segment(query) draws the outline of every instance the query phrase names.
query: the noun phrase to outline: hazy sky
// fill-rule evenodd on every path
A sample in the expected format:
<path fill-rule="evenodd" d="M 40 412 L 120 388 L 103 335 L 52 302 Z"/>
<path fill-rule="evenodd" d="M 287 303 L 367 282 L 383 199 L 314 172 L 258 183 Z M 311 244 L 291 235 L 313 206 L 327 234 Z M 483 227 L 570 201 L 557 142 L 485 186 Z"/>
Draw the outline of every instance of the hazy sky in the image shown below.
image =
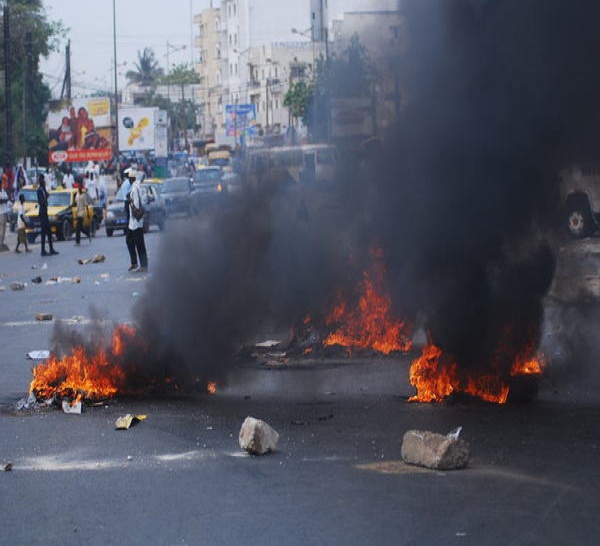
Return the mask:
<path fill-rule="evenodd" d="M 124 81 L 124 73 L 134 67 L 138 51 L 146 47 L 152 47 L 162 67 L 166 66 L 167 41 L 177 48 L 186 44 L 186 48 L 176 52 L 170 47 L 169 63 L 191 62 L 192 56 L 190 49 L 191 34 L 190 13 L 196 14 L 210 5 L 210 0 L 116 0 L 117 36 L 117 58 L 119 65 L 126 64 L 118 67 L 120 86 Z M 67 37 L 71 40 L 72 55 L 71 60 L 73 95 L 82 95 L 97 90 L 110 90 L 113 86 L 113 0 L 78 1 L 74 0 L 43 0 L 50 20 L 62 20 L 70 30 Z M 61 43 L 60 54 L 52 54 L 48 60 L 42 62 L 42 70 L 55 97 L 60 95 L 65 66 L 64 52 L 66 39 Z M 330 18 L 338 17 L 345 11 L 368 9 L 386 9 L 395 5 L 395 0 L 330 0 Z M 264 16 L 276 22 L 277 12 L 288 0 L 272 0 L 273 9 Z M 214 6 L 220 3 L 216 0 Z"/>

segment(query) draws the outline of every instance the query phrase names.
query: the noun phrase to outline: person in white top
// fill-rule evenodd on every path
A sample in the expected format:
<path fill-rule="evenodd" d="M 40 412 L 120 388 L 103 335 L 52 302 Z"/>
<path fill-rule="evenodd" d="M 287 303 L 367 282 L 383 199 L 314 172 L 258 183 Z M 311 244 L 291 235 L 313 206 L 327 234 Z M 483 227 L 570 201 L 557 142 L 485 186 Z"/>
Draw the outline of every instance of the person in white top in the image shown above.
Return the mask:
<path fill-rule="evenodd" d="M 97 186 L 98 196 L 100 203 L 102 207 L 106 207 L 107 192 L 107 187 L 106 174 L 104 170 L 102 170 L 99 176 Z"/>
<path fill-rule="evenodd" d="M 96 202 L 98 198 L 98 194 L 96 182 L 96 176 L 93 171 L 89 173 L 89 178 L 86 179 L 85 184 L 87 190 L 87 194 L 92 201 L 92 202 Z"/>
<path fill-rule="evenodd" d="M 25 201 L 25 196 L 21 193 L 19 196 L 19 205 L 17 215 L 17 244 L 15 250 L 16 253 L 20 253 L 19 248 L 21 244 L 24 244 L 27 253 L 32 252 L 28 247 L 26 233 L 26 224 L 24 219 L 25 211 L 24 205 Z"/>
<path fill-rule="evenodd" d="M 136 211 L 144 209 L 144 204 L 140 182 L 136 171 L 130 168 L 128 175 L 129 179 L 132 183 L 128 201 L 129 211 L 129 220 L 128 229 L 139 258 L 139 272 L 145 272 L 149 269 L 144 237 L 144 217 L 136 217 Z M 136 269 L 133 266 L 130 270 Z"/>
<path fill-rule="evenodd" d="M 69 169 L 63 178 L 63 184 L 66 190 L 67 189 L 73 189 L 73 187 L 75 180 L 71 170 L 69 167 Z"/>
<path fill-rule="evenodd" d="M 5 244 L 5 240 L 6 226 L 8 217 L 7 216 L 9 212 L 11 205 L 9 198 L 8 193 L 4 188 L 0 188 L 0 251 L 5 251 L 9 250 L 7 245 Z"/>

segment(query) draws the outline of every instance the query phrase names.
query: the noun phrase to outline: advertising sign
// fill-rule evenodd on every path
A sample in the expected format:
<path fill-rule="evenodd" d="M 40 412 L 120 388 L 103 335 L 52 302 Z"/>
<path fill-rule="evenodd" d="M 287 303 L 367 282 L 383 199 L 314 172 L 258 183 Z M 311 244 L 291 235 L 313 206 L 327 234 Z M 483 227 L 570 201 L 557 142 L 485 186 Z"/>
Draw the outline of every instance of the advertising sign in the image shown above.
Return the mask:
<path fill-rule="evenodd" d="M 118 131 L 119 129 L 119 149 L 124 152 L 133 151 L 146 151 L 155 149 L 155 122 L 156 108 L 140 108 L 119 109 Z"/>
<path fill-rule="evenodd" d="M 226 105 L 226 134 L 230 137 L 253 136 L 256 134 L 256 109 L 254 104 L 240 104 L 236 105 Z"/>
<path fill-rule="evenodd" d="M 110 99 L 105 97 L 95 98 L 88 97 L 79 99 L 50 101 L 48 116 L 49 138 L 49 163 L 100 161 L 110 160 L 112 156 L 112 131 L 110 109 Z"/>

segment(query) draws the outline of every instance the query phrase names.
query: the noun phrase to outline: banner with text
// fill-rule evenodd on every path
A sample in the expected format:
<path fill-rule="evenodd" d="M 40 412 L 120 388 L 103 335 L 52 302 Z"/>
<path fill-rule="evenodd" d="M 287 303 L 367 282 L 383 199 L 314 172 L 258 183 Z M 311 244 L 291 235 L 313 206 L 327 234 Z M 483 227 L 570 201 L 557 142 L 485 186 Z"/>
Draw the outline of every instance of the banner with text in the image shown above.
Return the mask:
<path fill-rule="evenodd" d="M 90 97 L 78 99 L 50 101 L 48 116 L 49 140 L 49 162 L 53 164 L 68 162 L 105 161 L 112 159 L 112 133 L 110 103 L 110 99 L 103 97 L 95 98 Z"/>

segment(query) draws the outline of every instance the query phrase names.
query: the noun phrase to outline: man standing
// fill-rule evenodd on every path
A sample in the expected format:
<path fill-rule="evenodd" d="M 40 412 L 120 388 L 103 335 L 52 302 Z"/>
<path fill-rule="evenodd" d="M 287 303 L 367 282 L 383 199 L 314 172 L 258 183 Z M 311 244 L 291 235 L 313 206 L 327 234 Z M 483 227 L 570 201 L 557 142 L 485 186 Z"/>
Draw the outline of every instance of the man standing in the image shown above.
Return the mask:
<path fill-rule="evenodd" d="M 56 255 L 60 254 L 53 249 L 52 237 L 48 215 L 48 192 L 45 185 L 46 183 L 44 174 L 40 172 L 38 179 L 39 186 L 37 192 L 38 204 L 39 210 L 38 214 L 41 225 L 41 256 Z M 45 242 L 47 237 L 48 241 L 49 247 L 49 253 L 46 252 Z"/>
<path fill-rule="evenodd" d="M 67 189 L 72 189 L 74 185 L 74 176 L 73 176 L 71 168 L 69 166 L 68 170 L 63 179 L 63 186 Z"/>
<path fill-rule="evenodd" d="M 142 193 L 140 183 L 137 177 L 137 172 L 133 169 L 129 171 L 128 177 L 133 184 L 129 193 L 129 222 L 128 226 L 139 260 L 140 267 L 138 272 L 146 272 L 148 268 L 148 263 L 144 237 L 144 230 L 143 205 Z M 142 213 L 141 217 L 139 214 L 140 210 Z"/>

